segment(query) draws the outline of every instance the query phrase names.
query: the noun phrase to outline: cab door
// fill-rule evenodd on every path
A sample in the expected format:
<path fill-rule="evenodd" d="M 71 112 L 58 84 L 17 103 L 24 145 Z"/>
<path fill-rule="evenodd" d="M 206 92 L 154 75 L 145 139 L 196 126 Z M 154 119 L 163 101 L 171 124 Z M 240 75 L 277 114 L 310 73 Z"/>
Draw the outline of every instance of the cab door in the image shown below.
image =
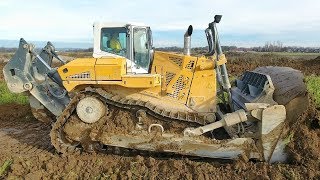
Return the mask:
<path fill-rule="evenodd" d="M 132 27 L 132 32 L 131 41 L 133 49 L 132 50 L 131 58 L 132 64 L 128 66 L 132 67 L 130 69 L 132 73 L 144 74 L 149 73 L 150 65 L 150 61 L 151 57 L 150 53 L 152 49 L 152 46 L 150 41 L 149 28 L 145 27 L 135 26 Z"/>

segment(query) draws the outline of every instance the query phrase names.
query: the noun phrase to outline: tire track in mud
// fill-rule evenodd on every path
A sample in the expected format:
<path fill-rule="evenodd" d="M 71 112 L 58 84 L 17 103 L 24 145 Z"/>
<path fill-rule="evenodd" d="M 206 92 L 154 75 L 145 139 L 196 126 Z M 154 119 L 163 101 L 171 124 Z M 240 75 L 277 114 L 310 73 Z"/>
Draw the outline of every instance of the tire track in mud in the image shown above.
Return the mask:
<path fill-rule="evenodd" d="M 0 124 L 0 138 L 1 144 L 0 151 L 6 153 L 11 153 L 13 151 L 18 152 L 19 156 L 25 155 L 27 156 L 31 154 L 37 153 L 41 153 L 45 150 L 50 150 L 47 152 L 53 153 L 53 147 L 50 143 L 50 139 L 48 137 L 48 132 L 50 132 L 50 126 L 36 121 L 28 111 L 28 109 L 23 107 L 21 111 L 27 111 L 26 116 L 19 118 L 20 114 L 18 117 L 12 116 L 13 117 L 8 116 L 5 118 L 1 117 Z"/>

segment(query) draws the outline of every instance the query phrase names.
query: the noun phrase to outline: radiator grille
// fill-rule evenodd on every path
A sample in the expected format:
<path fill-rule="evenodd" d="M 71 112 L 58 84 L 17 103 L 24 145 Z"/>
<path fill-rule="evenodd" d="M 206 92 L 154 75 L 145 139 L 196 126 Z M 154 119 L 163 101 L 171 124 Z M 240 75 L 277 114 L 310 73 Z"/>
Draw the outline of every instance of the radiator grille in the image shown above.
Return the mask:
<path fill-rule="evenodd" d="M 189 61 L 189 63 L 184 67 L 187 69 L 192 70 L 194 66 L 195 62 L 196 61 L 193 60 Z"/>
<path fill-rule="evenodd" d="M 172 61 L 180 67 L 182 67 L 182 58 L 176 57 L 169 57 L 170 58 L 168 59 Z"/>
<path fill-rule="evenodd" d="M 90 79 L 90 72 L 81 72 L 83 73 L 75 74 L 71 75 L 66 78 L 73 79 Z"/>
<path fill-rule="evenodd" d="M 172 87 L 174 90 L 174 92 L 172 94 L 168 93 L 167 92 L 167 96 L 174 98 L 178 98 L 178 96 L 181 90 L 185 89 L 186 88 L 186 84 L 183 81 L 183 76 L 180 76 L 176 82 L 172 85 Z"/>
<path fill-rule="evenodd" d="M 166 75 L 166 86 L 168 86 L 168 85 L 176 74 L 171 72 L 167 72 Z"/>

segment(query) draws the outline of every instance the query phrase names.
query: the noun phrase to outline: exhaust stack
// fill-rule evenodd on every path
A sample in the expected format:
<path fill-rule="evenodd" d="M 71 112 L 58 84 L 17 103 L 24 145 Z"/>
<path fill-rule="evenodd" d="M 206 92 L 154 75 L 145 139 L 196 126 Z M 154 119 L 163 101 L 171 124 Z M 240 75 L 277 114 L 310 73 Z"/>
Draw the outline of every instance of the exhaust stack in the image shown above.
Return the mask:
<path fill-rule="evenodd" d="M 192 24 L 191 26 L 190 24 L 187 30 L 184 35 L 184 54 L 190 56 L 191 52 L 191 37 L 193 30 Z"/>

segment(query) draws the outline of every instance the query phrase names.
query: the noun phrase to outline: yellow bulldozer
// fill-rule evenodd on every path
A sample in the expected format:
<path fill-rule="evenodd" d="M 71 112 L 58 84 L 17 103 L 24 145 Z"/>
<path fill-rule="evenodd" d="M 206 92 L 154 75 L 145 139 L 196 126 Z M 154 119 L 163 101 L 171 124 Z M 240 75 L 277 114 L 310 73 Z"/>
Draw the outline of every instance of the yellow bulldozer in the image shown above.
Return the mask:
<path fill-rule="evenodd" d="M 94 23 L 94 47 L 92 58 L 78 58 L 68 62 L 59 57 L 50 41 L 38 54 L 34 46 L 21 39 L 18 50 L 3 70 L 8 89 L 15 93 L 24 93 L 28 95 L 31 108 L 36 119 L 53 125 L 50 135 L 53 146 L 61 153 L 107 151 L 111 148 L 123 148 L 127 150 L 169 153 L 207 158 L 235 159 L 240 158 L 247 160 L 253 159 L 270 162 L 285 161 L 287 157 L 285 148 L 290 139 L 290 131 L 289 126 L 307 106 L 308 100 L 302 72 L 286 67 L 260 67 L 252 71 L 247 71 L 230 84 L 226 66 L 227 60 L 221 49 L 217 28 L 222 16 L 217 14 L 204 31 L 208 42 L 208 53 L 201 56 L 191 56 L 191 39 L 193 28 L 191 24 L 184 35 L 184 54 L 154 51 L 151 27 L 130 24 L 112 23 Z M 62 62 L 58 68 L 53 66 L 53 57 Z"/>

